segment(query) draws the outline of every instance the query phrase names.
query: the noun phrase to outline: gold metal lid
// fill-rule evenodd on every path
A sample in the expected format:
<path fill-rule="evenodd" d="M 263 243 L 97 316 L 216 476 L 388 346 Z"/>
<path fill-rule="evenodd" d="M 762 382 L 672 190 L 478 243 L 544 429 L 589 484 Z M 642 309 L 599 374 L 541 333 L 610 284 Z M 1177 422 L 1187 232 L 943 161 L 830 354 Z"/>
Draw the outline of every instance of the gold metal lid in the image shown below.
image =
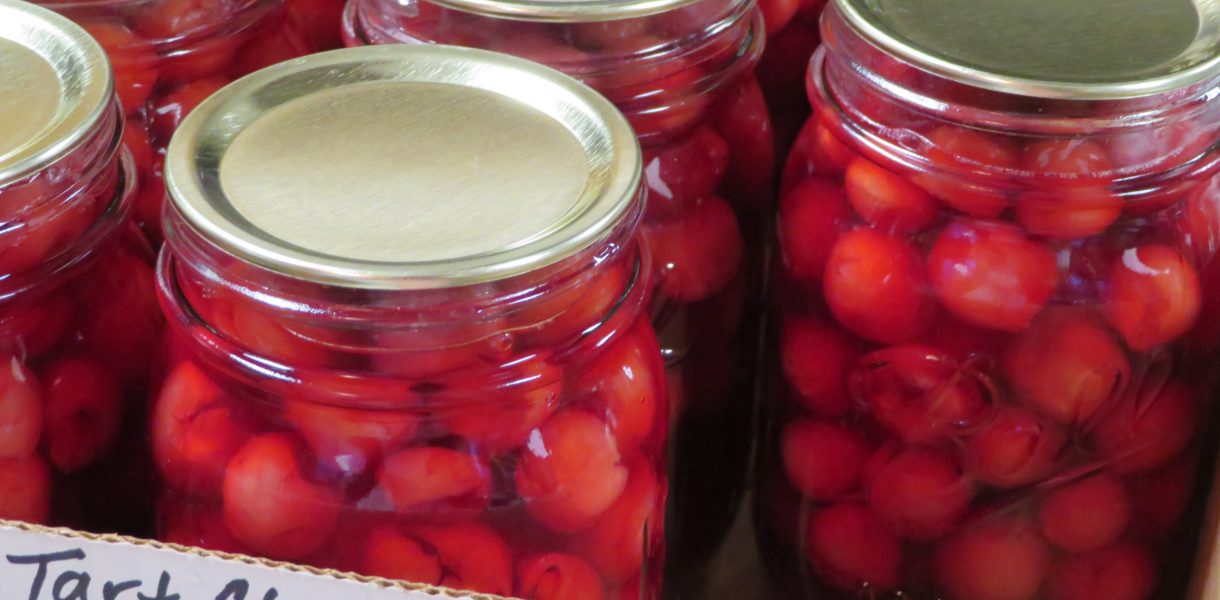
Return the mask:
<path fill-rule="evenodd" d="M 382 289 L 441 288 L 500 279 L 553 264 L 609 237 L 636 201 L 641 174 L 640 146 L 625 118 L 597 92 L 558 72 L 525 60 L 480 50 L 433 45 L 386 45 L 331 51 L 284 63 L 243 78 L 205 101 L 186 119 L 171 142 L 166 163 L 166 182 L 172 201 L 190 226 L 224 251 L 284 275 L 341 286 Z"/>
<path fill-rule="evenodd" d="M 105 54 L 99 44 L 81 28 L 65 18 L 49 10 L 16 0 L 0 0 L 0 184 L 20 178 L 55 161 L 77 147 L 110 107 L 113 91 L 112 77 Z"/>
<path fill-rule="evenodd" d="M 703 0 L 429 0 L 435 4 L 461 11 L 508 19 L 557 22 L 587 22 L 608 21 L 644 17 L 661 13 L 696 3 Z"/>
<path fill-rule="evenodd" d="M 1220 74 L 1220 2 L 1205 0 L 836 0 L 836 5 L 846 21 L 865 38 L 886 51 L 921 68 L 959 82 L 993 90 L 1036 97 L 1070 99 L 1121 99 L 1160 93 L 1198 83 Z"/>

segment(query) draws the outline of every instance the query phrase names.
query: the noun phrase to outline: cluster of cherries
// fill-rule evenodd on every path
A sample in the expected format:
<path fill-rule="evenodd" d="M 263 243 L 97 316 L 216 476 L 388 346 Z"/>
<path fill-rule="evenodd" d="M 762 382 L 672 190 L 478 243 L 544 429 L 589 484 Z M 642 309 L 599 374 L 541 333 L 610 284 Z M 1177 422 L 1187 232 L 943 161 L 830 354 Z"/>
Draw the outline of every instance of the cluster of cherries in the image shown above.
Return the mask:
<path fill-rule="evenodd" d="M 1118 194 L 1112 172 L 1204 149 L 1175 127 L 1100 138 L 1032 138 L 1027 140 L 931 120 L 911 122 L 909 132 L 923 140 L 926 166 L 914 169 L 856 143 L 834 108 L 816 112 L 801 133 L 787 169 L 778 225 L 785 280 L 776 295 L 781 316 L 779 342 L 786 398 L 771 451 L 776 459 L 762 500 L 764 528 L 788 547 L 800 548 L 805 585 L 863 597 L 944 598 L 948 600 L 1145 600 L 1153 596 L 1163 571 L 1193 538 L 1178 527 L 1192 497 L 1197 443 L 1208 417 L 1202 403 L 1213 381 L 1208 365 L 1220 342 L 1215 251 L 1220 241 L 1220 179 L 1200 168 L 1135 199 Z M 988 180 L 957 175 L 979 170 L 999 174 Z"/>
<path fill-rule="evenodd" d="M 182 295 L 161 289 L 172 315 L 196 314 L 200 320 L 183 323 L 169 351 L 173 364 L 155 403 L 151 424 L 153 453 L 163 480 L 158 533 L 167 541 L 486 593 L 543 600 L 656 597 L 663 551 L 667 418 L 664 373 L 655 336 L 643 311 L 613 310 L 629 280 L 621 260 L 594 269 L 592 278 L 553 292 L 504 318 L 421 329 L 342 330 L 271 317 L 254 300 L 176 271 Z M 292 366 L 292 384 L 235 368 L 253 359 Z M 219 347 L 232 361 L 206 357 L 205 347 Z"/>
<path fill-rule="evenodd" d="M 139 409 L 139 396 L 144 393 L 145 368 L 160 335 L 162 319 L 155 301 L 151 250 L 137 230 L 101 232 L 104 212 L 115 210 L 115 197 L 122 198 L 116 162 L 111 161 L 97 178 L 81 183 L 69 177 L 67 183 L 42 172 L 0 190 L 0 203 L 8 212 L 6 230 L 0 234 L 0 281 L 7 299 L 0 306 L 0 511 L 0 517 L 31 522 L 97 527 L 112 526 L 98 506 L 112 507 L 114 489 L 70 491 L 78 484 L 88 488 L 88 472 L 110 456 L 132 408 Z M 81 151 L 58 164 L 66 172 L 75 172 Z"/>
<path fill-rule="evenodd" d="M 165 192 L 162 177 L 162 164 L 166 147 L 183 118 L 201 102 L 234 79 L 273 64 L 309 53 L 318 48 L 312 39 L 325 35 L 317 28 L 329 9 L 326 2 L 295 2 L 291 19 L 282 5 L 264 0 L 171 0 L 115 2 L 100 6 L 75 4 L 61 6 L 54 1 L 44 0 L 45 5 L 74 19 L 101 44 L 110 59 L 120 100 L 127 114 L 123 140 L 135 160 L 139 176 L 135 213 L 138 222 L 155 244 L 161 243 L 160 218 Z"/>

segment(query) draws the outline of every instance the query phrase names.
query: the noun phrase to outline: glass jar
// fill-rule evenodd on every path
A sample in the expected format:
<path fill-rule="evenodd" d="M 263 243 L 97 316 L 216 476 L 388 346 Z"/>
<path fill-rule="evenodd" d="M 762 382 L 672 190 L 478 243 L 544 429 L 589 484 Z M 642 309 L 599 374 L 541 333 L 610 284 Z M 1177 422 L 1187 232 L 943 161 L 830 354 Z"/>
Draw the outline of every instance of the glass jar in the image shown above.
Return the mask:
<path fill-rule="evenodd" d="M 565 586 L 582 598 L 656 598 L 663 557 L 667 407 L 661 354 L 645 310 L 650 272 L 637 232 L 642 209 L 640 152 L 626 120 L 592 90 L 535 63 L 478 50 L 440 46 L 389 46 L 332 51 L 273 67 L 223 89 L 185 121 L 166 158 L 171 201 L 159 277 L 160 300 L 170 319 L 172 362 L 152 415 L 152 445 L 163 483 L 158 525 L 163 540 L 494 594 L 546 599 Z"/>
<path fill-rule="evenodd" d="M 827 0 L 758 0 L 767 24 L 767 46 L 758 66 L 758 78 L 773 119 L 777 148 L 784 150 L 789 149 L 811 111 L 804 92 L 807 67 L 810 58 L 820 43 L 818 20 Z M 785 161 L 782 155 L 779 162 Z"/>
<path fill-rule="evenodd" d="M 155 303 L 151 250 L 131 224 L 130 170 L 121 151 L 122 119 L 102 49 L 79 27 L 51 12 L 18 1 L 0 0 L 0 60 L 8 74 L 0 83 L 0 104 L 5 107 L 0 129 L 0 359 L 5 365 L 0 384 L 0 518 L 65 525 L 103 531 L 138 532 L 149 511 L 139 509 L 151 486 L 140 483 L 139 451 L 128 454 L 128 447 L 144 438 L 139 429 L 146 366 L 163 321 Z"/>
<path fill-rule="evenodd" d="M 756 519 L 770 563 L 792 597 L 1049 600 L 1184 598 L 1215 456 L 1215 396 L 1220 327 L 1220 131 L 1220 47 L 1215 13 L 1194 2 L 1134 3 L 1121 10 L 1093 1 L 1028 5 L 974 2 L 968 12 L 937 2 L 911 10 L 901 3 L 836 0 L 823 17 L 823 45 L 810 64 L 809 95 L 814 109 L 785 170 L 778 228 L 782 260 L 778 261 L 766 439 L 760 460 Z"/>
<path fill-rule="evenodd" d="M 764 243 L 774 201 L 774 149 L 769 117 L 753 70 L 763 46 L 763 23 L 753 0 L 712 0 L 527 2 L 516 0 L 352 0 L 344 17 L 347 44 L 440 43 L 486 48 L 538 61 L 581 79 L 611 100 L 626 114 L 642 142 L 648 198 L 643 230 L 650 243 L 657 287 L 652 310 L 666 360 L 674 426 L 671 511 L 668 523 L 671 540 L 668 563 L 674 569 L 698 568 L 717 547 L 740 506 L 751 447 Z"/>
<path fill-rule="evenodd" d="M 68 16 L 89 31 L 105 48 L 115 73 L 115 84 L 127 117 L 123 140 L 134 158 L 138 173 L 135 214 L 136 219 L 156 247 L 162 239 L 160 214 L 165 195 L 162 166 L 165 150 L 175 129 L 186 115 L 204 99 L 230 81 L 264 67 L 315 50 L 309 39 L 288 20 L 283 0 L 35 0 L 40 4 Z"/>

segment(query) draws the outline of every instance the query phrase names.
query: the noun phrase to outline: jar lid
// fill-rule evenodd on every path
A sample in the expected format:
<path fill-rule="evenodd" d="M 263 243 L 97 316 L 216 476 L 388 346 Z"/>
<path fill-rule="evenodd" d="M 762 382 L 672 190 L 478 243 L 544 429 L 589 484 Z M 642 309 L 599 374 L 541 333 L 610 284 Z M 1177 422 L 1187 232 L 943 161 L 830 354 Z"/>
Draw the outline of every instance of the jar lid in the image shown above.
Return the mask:
<path fill-rule="evenodd" d="M 65 18 L 49 10 L 16 0 L 0 0 L 0 99 L 0 184 L 24 177 L 64 156 L 78 146 L 110 107 L 113 96 L 113 82 L 107 59 L 101 47 L 86 31 Z"/>
<path fill-rule="evenodd" d="M 480 50 L 434 45 L 386 45 L 330 51 L 283 63 L 242 78 L 205 101 L 186 118 L 170 143 L 164 172 L 171 200 L 190 226 L 225 252 L 290 277 L 348 287 L 380 289 L 429 289 L 493 281 L 550 265 L 608 239 L 638 199 L 642 162 L 638 142 L 624 116 L 596 92 L 559 72 L 525 60 Z"/>
<path fill-rule="evenodd" d="M 646 17 L 696 3 L 705 0 L 430 0 L 435 4 L 456 10 L 510 19 L 557 22 L 597 22 Z"/>
<path fill-rule="evenodd" d="M 965 84 L 1008 93 L 1047 98 L 1074 99 L 1121 99 L 1160 93 L 1200 83 L 1220 74 L 1220 3 L 1207 0 L 835 0 L 839 11 L 859 34 L 886 51 L 925 70 Z"/>

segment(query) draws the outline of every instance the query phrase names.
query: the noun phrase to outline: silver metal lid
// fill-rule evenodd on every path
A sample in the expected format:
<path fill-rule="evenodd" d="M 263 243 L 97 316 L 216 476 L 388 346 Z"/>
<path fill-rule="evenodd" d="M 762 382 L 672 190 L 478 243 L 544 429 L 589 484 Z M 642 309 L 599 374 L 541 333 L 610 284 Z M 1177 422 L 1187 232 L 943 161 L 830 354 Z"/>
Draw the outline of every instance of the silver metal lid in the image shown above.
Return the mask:
<path fill-rule="evenodd" d="M 241 79 L 205 101 L 184 122 L 171 142 L 166 163 L 166 180 L 171 199 L 190 226 L 226 252 L 291 277 L 349 287 L 384 289 L 441 288 L 500 279 L 553 264 L 609 237 L 637 199 L 642 163 L 638 143 L 626 119 L 605 99 L 577 81 L 536 63 L 485 51 L 434 45 L 388 45 L 338 50 L 283 63 Z"/>
<path fill-rule="evenodd" d="M 113 91 L 112 77 L 106 57 L 100 45 L 80 27 L 52 11 L 14 0 L 0 0 L 0 184 L 20 178 L 59 159 L 78 146 L 110 107 Z"/>
<path fill-rule="evenodd" d="M 434 4 L 462 11 L 509 19 L 557 22 L 594 22 L 646 17 L 696 3 L 705 0 L 430 0 Z"/>
<path fill-rule="evenodd" d="M 1195 84 L 1220 74 L 1220 1 L 1207 0 L 836 0 L 836 6 L 849 24 L 873 44 L 921 68 L 957 81 L 993 90 L 1036 97 L 1070 99 L 1122 99 L 1159 93 Z"/>

